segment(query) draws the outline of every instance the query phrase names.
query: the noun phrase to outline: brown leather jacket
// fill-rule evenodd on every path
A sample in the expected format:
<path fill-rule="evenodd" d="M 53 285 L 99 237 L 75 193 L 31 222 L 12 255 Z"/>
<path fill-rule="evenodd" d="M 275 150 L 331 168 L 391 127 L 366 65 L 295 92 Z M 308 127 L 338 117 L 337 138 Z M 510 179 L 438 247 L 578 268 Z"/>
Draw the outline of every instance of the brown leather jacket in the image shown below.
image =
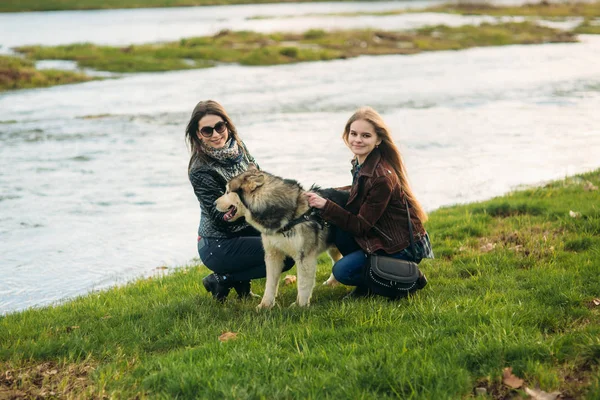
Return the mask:
<path fill-rule="evenodd" d="M 382 250 L 386 253 L 391 254 L 401 251 L 410 246 L 407 215 L 403 192 L 398 178 L 391 167 L 382 159 L 378 149 L 374 149 L 369 155 L 361 167 L 356 180 L 351 188 L 348 202 L 345 209 L 328 200 L 321 213 L 324 219 L 353 235 L 358 245 L 367 253 L 373 253 L 378 250 Z M 411 217 L 415 240 L 419 240 L 426 233 L 423 224 L 411 210 Z"/>

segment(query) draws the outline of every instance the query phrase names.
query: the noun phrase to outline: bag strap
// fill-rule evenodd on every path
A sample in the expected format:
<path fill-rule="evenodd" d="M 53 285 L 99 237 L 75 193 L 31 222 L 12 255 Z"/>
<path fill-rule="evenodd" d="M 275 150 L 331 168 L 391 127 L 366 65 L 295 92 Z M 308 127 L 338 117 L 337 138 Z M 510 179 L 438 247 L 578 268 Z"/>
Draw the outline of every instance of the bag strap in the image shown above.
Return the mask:
<path fill-rule="evenodd" d="M 406 207 L 408 222 L 409 233 L 410 243 L 411 252 L 414 256 L 415 252 L 415 246 L 413 234 L 413 226 L 409 210 L 409 205 L 406 199 L 406 196 L 403 190 L 402 194 L 404 202 Z"/>

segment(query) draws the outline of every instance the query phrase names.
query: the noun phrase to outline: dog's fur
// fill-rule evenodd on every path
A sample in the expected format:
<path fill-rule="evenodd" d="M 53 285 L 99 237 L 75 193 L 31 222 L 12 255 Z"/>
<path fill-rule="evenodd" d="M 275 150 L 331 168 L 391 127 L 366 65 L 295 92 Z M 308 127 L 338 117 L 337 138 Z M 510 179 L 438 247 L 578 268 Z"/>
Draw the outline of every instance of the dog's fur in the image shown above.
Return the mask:
<path fill-rule="evenodd" d="M 274 305 L 280 277 L 286 256 L 292 257 L 296 261 L 298 291 L 296 305 L 308 307 L 315 284 L 317 256 L 326 249 L 334 262 L 340 259 L 341 255 L 334 246 L 332 231 L 326 223 L 318 217 L 308 219 L 291 227 L 286 225 L 308 212 L 310 208 L 303 187 L 294 180 L 284 179 L 259 170 L 252 164 L 247 171 L 231 179 L 228 183 L 226 193 L 215 201 L 216 209 L 225 213 L 224 220 L 231 221 L 244 217 L 249 224 L 261 232 L 264 249 L 267 275 L 265 292 L 258 308 L 270 308 Z M 348 198 L 348 193 L 333 189 L 322 189 L 313 186 L 310 190 L 343 206 Z M 325 283 L 332 284 L 332 277 Z"/>

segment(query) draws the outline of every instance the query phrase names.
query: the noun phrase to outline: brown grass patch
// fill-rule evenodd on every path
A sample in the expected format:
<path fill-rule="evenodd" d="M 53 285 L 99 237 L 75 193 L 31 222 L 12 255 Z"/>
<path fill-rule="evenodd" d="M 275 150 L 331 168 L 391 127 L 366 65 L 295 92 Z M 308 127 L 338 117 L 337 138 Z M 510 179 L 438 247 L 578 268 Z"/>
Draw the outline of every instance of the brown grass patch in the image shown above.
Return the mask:
<path fill-rule="evenodd" d="M 560 399 L 584 399 L 588 388 L 591 384 L 592 377 L 598 373 L 597 368 L 593 368 L 592 364 L 586 363 L 582 365 L 562 372 L 561 374 L 563 382 L 560 389 L 561 395 Z"/>
<path fill-rule="evenodd" d="M 481 378 L 477 383 L 474 390 L 474 394 L 477 395 L 476 388 L 485 388 L 486 398 L 490 398 L 496 400 L 507 400 L 516 398 L 517 391 L 510 388 L 506 386 L 500 381 L 492 381 L 488 378 Z"/>
<path fill-rule="evenodd" d="M 99 397 L 93 394 L 93 386 L 89 376 L 96 368 L 90 363 L 60 365 L 52 361 L 42 362 L 42 363 L 14 368 L 9 367 L 5 364 L 0 364 L 0 400 L 25 399 L 66 398 L 82 398 L 93 399 Z"/>
<path fill-rule="evenodd" d="M 592 378 L 599 372 L 597 368 L 589 363 L 585 363 L 574 368 L 565 368 L 559 372 L 562 383 L 557 391 L 561 393 L 558 399 L 565 400 L 584 399 L 589 388 L 592 382 Z M 499 380 L 491 381 L 489 377 L 478 379 L 472 393 L 477 397 L 478 388 L 484 388 L 486 397 L 496 400 L 510 400 L 528 398 L 528 396 L 522 396 L 524 392 L 524 388 L 534 386 L 525 383 L 523 387 L 519 389 L 513 389 L 505 385 Z"/>
<path fill-rule="evenodd" d="M 555 246 L 559 243 L 558 239 L 562 236 L 561 230 L 552 229 L 548 227 L 541 226 L 521 227 L 517 230 L 514 230 L 505 224 L 501 224 L 492 235 L 486 237 L 478 238 L 476 242 L 470 243 L 474 250 L 483 253 L 501 249 L 511 251 L 520 254 L 525 257 L 531 257 L 537 260 L 547 259 L 553 256 L 555 250 Z M 466 250 L 466 247 L 461 247 L 461 251 Z"/>

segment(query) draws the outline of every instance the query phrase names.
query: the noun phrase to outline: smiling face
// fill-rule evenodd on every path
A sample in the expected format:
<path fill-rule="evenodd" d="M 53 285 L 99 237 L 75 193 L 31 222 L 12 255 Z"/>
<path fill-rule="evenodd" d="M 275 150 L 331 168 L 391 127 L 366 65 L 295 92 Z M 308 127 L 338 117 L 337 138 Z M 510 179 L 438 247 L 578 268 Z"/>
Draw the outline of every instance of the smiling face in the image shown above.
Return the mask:
<path fill-rule="evenodd" d="M 350 126 L 347 140 L 347 144 L 350 149 L 357 158 L 359 164 L 362 164 L 367 157 L 382 141 L 376 133 L 373 125 L 365 120 L 360 119 L 353 122 Z"/>
<path fill-rule="evenodd" d="M 199 120 L 197 136 L 207 146 L 217 149 L 222 149 L 229 138 L 229 132 L 226 125 L 222 131 L 223 132 L 218 132 L 218 127 L 223 127 L 223 119 L 219 115 L 207 114 Z M 205 131 L 212 131 L 212 135 L 206 138 L 201 132 L 204 128 Z M 217 129 L 214 129 L 216 125 Z"/>

